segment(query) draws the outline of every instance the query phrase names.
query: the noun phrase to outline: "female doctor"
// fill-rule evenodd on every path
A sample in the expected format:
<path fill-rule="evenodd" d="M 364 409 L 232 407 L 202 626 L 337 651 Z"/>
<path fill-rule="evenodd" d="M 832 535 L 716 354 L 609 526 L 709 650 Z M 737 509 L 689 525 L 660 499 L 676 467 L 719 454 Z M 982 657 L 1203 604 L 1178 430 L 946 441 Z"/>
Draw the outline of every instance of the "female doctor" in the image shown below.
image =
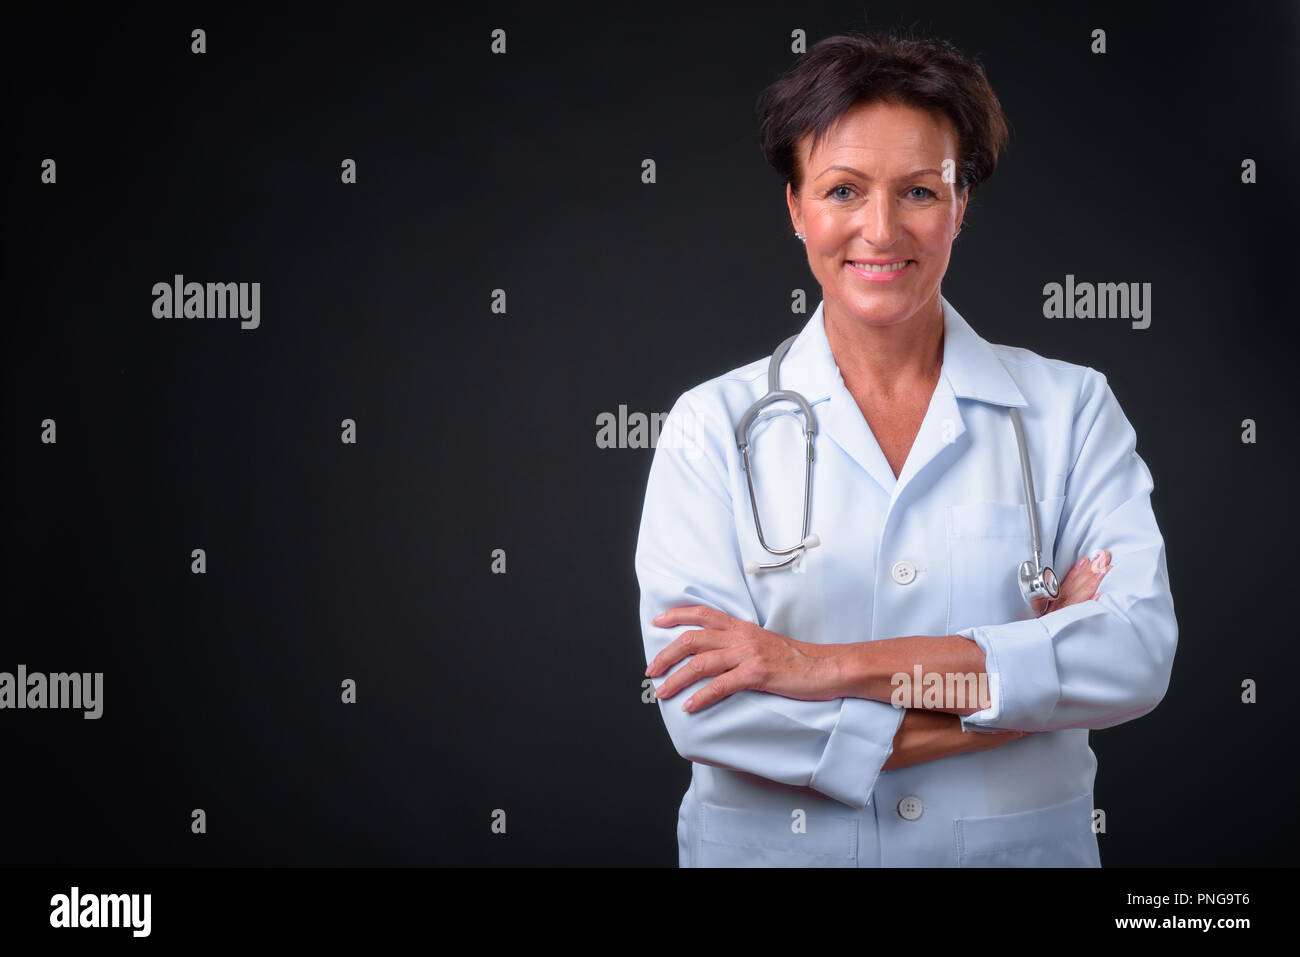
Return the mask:
<path fill-rule="evenodd" d="M 681 866 L 1101 866 L 1092 809 L 1095 761 L 1088 734 L 1151 712 L 1166 692 L 1178 637 L 1162 540 L 1151 506 L 1152 477 L 1135 450 L 1135 433 L 1101 372 L 982 339 L 939 290 L 972 189 L 990 179 L 1007 136 L 1004 116 L 980 66 L 943 42 L 857 34 L 822 40 L 760 98 L 762 148 L 785 182 L 789 214 L 823 298 L 785 353 L 757 360 L 686 391 L 669 412 L 650 470 L 635 559 L 646 658 L 669 736 L 694 770 L 677 819 Z M 771 389 L 803 398 L 781 397 L 738 424 Z M 1023 429 L 1029 478 L 1019 456 L 1018 430 Z M 1030 481 L 1037 536 L 1025 497 Z"/>

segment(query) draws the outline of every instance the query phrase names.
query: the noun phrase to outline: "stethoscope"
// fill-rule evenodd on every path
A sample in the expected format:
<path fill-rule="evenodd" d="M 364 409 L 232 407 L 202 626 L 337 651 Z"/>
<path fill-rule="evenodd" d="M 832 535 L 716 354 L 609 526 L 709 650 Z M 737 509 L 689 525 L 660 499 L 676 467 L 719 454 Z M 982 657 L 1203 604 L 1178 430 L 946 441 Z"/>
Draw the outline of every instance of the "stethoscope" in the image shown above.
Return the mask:
<path fill-rule="evenodd" d="M 769 554 L 788 557 L 772 563 L 745 562 L 745 571 L 751 574 L 790 565 L 802 556 L 806 550 L 820 545 L 819 536 L 809 533 L 811 475 L 817 426 L 815 414 L 806 399 L 797 391 L 779 389 L 779 365 L 797 338 L 797 333 L 781 343 L 771 357 L 768 374 L 768 391 L 748 408 L 735 427 L 735 437 L 744 467 L 755 526 L 760 544 Z M 806 451 L 802 538 L 796 545 L 782 549 L 771 548 L 764 538 L 757 505 L 749 453 L 749 432 L 755 418 L 767 405 L 780 400 L 793 401 L 803 414 Z M 1017 408 L 1011 405 L 1008 409 L 1015 430 L 1021 466 L 1033 557 L 1021 563 L 1018 570 L 1018 582 L 1026 604 L 1039 597 L 1057 598 L 1058 582 L 1053 570 L 1041 563 L 1041 546 L 1032 477 L 1021 419 Z"/>

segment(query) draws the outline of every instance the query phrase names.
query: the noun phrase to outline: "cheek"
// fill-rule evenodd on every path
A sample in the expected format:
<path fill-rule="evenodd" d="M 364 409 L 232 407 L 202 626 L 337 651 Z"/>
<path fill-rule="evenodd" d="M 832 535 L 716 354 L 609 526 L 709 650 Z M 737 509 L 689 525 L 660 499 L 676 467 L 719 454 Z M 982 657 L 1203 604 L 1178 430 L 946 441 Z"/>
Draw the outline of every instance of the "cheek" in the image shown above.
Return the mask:
<path fill-rule="evenodd" d="M 807 241 L 810 249 L 823 256 L 834 256 L 838 254 L 843 245 L 843 238 L 840 231 L 822 226 L 811 226 L 807 236 Z"/>
<path fill-rule="evenodd" d="M 923 251 L 927 261 L 936 265 L 942 265 L 946 263 L 951 254 L 952 248 L 951 234 L 945 230 L 934 230 L 925 237 Z"/>
<path fill-rule="evenodd" d="M 927 222 L 920 236 L 925 246 L 932 253 L 939 252 L 949 249 L 951 238 L 956 230 L 953 219 L 945 214 Z"/>
<path fill-rule="evenodd" d="M 927 257 L 927 262 L 936 268 L 941 269 L 945 268 L 948 264 L 951 253 L 951 249 L 949 245 L 945 243 L 940 243 L 932 249 Z"/>

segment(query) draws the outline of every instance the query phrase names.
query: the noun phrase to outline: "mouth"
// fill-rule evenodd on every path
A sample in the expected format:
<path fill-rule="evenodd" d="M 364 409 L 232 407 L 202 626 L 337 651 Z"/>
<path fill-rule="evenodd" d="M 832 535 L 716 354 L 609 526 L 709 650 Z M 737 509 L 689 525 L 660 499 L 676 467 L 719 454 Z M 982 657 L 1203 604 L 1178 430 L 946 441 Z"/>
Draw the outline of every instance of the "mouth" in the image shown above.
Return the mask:
<path fill-rule="evenodd" d="M 917 261 L 909 259 L 898 259 L 882 262 L 845 260 L 845 265 L 858 275 L 874 281 L 887 281 L 907 272 Z"/>

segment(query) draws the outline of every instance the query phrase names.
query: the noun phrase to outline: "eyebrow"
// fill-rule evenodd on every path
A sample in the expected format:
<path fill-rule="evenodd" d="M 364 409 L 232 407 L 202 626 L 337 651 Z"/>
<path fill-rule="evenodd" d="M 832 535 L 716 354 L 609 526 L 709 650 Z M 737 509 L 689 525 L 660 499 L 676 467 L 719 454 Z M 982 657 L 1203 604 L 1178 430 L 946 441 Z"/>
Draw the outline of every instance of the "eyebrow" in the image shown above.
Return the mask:
<path fill-rule="evenodd" d="M 814 178 L 819 178 L 829 172 L 835 170 L 840 170 L 849 172 L 854 174 L 865 180 L 870 180 L 871 177 L 854 168 L 843 165 L 833 165 L 828 167 L 820 173 Z M 902 179 L 907 179 L 930 173 L 941 175 L 938 170 L 931 168 L 912 171 L 897 178 Z"/>

